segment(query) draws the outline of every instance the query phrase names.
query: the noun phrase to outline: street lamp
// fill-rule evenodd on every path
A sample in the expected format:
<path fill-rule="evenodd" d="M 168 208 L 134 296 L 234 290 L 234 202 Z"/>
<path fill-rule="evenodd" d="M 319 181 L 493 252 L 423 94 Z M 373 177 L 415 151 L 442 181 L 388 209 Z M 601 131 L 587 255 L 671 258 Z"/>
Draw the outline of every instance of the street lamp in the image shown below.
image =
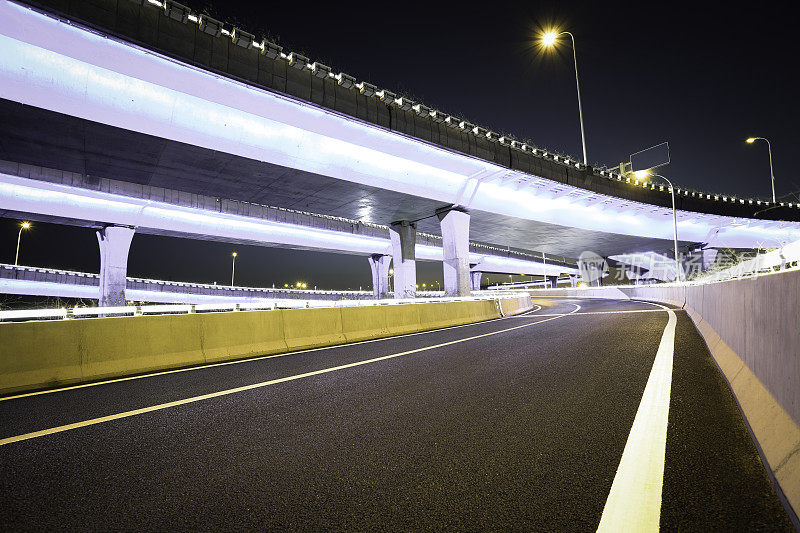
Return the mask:
<path fill-rule="evenodd" d="M 674 251 L 676 274 L 676 281 L 681 281 L 681 271 L 678 253 L 678 239 L 677 220 L 675 202 L 674 186 L 669 179 L 661 175 L 652 173 L 648 173 L 647 175 L 660 178 L 664 180 L 668 183 L 672 201 L 673 222 L 674 232 Z"/>
<path fill-rule="evenodd" d="M 558 31 L 548 30 L 542 36 L 541 43 L 544 48 L 551 48 L 555 46 L 558 36 L 566 34 L 570 36 L 572 44 L 573 55 L 575 71 L 577 96 L 578 100 L 579 114 L 581 132 L 581 136 L 583 152 L 583 163 L 588 166 L 583 119 L 582 112 L 582 107 L 580 93 L 577 61 L 574 35 L 567 31 L 557 32 Z"/>
<path fill-rule="evenodd" d="M 15 261 L 14 265 L 17 266 L 18 264 L 19 249 L 20 249 L 21 234 L 23 230 L 27 230 L 31 227 L 31 223 L 27 221 L 23 221 L 20 225 L 20 228 L 18 234 L 18 238 L 15 257 Z"/>
<path fill-rule="evenodd" d="M 237 256 L 237 252 L 233 252 L 232 255 L 232 266 L 231 283 L 231 287 L 235 286 L 234 285 L 235 265 L 235 261 Z"/>
<path fill-rule="evenodd" d="M 772 188 L 772 195 L 773 203 L 776 203 L 776 199 L 774 183 L 774 178 L 772 158 L 771 151 L 771 145 L 768 139 L 761 137 L 753 137 L 746 139 L 746 143 L 753 144 L 757 140 L 762 140 L 766 142 L 768 146 L 769 161 L 770 167 L 771 180 Z"/>
<path fill-rule="evenodd" d="M 392 280 L 394 273 L 394 271 L 391 267 L 388 272 L 389 292 L 393 292 L 393 285 Z"/>

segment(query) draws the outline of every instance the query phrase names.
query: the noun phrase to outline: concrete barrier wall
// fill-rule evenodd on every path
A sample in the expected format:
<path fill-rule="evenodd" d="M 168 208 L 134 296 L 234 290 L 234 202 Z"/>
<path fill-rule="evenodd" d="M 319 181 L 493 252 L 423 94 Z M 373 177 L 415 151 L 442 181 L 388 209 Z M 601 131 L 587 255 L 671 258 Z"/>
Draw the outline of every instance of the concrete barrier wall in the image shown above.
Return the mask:
<path fill-rule="evenodd" d="M 800 509 L 800 271 L 794 270 L 751 278 L 699 285 L 677 286 L 649 286 L 530 291 L 533 296 L 562 296 L 634 299 L 668 303 L 685 308 L 704 338 L 714 359 L 727 380 L 768 463 L 786 498 L 797 514 Z"/>
<path fill-rule="evenodd" d="M 0 324 L 0 394 L 4 394 L 148 372 L 367 340 L 499 318 L 501 304 L 505 315 L 521 313 L 532 308 L 529 297 L 507 299 L 499 304 L 497 300 L 356 307 L 230 312 L 26 322 Z"/>
<path fill-rule="evenodd" d="M 508 298 L 499 300 L 500 309 L 503 316 L 511 316 L 528 310 L 532 308 L 530 297 L 519 297 L 517 298 Z"/>

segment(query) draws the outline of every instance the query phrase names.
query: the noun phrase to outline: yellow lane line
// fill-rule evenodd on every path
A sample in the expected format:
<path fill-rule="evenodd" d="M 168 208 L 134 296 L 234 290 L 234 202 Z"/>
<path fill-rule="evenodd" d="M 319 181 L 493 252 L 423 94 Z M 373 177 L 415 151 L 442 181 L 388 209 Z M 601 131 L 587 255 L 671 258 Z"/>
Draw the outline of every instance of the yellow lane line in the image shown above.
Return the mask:
<path fill-rule="evenodd" d="M 555 317 L 547 318 L 543 320 L 456 340 L 370 359 L 318 370 L 224 390 L 165 403 L 68 424 L 0 439 L 0 446 L 62 432 L 161 410 L 259 388 L 355 367 L 456 344 L 511 331 L 554 320 L 571 314 L 567 313 Z M 581 308 L 576 305 L 576 311 Z"/>
<path fill-rule="evenodd" d="M 424 335 L 454 329 L 467 327 L 520 317 L 533 313 L 541 309 L 541 306 L 535 306 L 539 309 L 533 309 L 524 313 L 500 318 L 412 333 L 390 336 L 374 339 L 346 343 L 294 351 L 290 351 L 269 355 L 252 357 L 234 360 L 142 374 L 80 384 L 51 389 L 29 392 L 0 398 L 0 402 L 28 397 L 55 393 L 128 381 L 167 375 L 176 373 L 196 371 L 215 367 L 239 364 L 312 352 L 339 349 L 364 344 L 380 342 L 413 336 Z"/>

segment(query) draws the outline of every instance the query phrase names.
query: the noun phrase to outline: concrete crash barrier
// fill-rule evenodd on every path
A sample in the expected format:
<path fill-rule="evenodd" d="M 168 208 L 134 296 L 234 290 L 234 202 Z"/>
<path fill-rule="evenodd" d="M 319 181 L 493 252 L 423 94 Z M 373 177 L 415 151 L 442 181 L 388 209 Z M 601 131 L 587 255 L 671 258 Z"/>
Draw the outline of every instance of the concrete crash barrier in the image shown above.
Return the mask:
<path fill-rule="evenodd" d="M 537 290 L 529 291 L 535 297 L 587 297 L 642 300 L 672 304 L 685 309 L 708 345 L 710 353 L 729 384 L 762 453 L 784 496 L 796 514 L 800 514 L 800 271 L 795 270 L 749 278 L 708 284 Z"/>
<path fill-rule="evenodd" d="M 0 395 L 130 375 L 367 340 L 499 318 L 501 306 L 505 315 L 521 313 L 533 308 L 529 297 L 456 302 L 326 308 L 118 317 L 8 323 L 0 324 Z"/>
<path fill-rule="evenodd" d="M 500 300 L 499 301 L 502 316 L 509 316 L 521 313 L 531 309 L 532 307 L 531 301 L 529 297 L 519 297 L 517 298 L 508 298 Z"/>

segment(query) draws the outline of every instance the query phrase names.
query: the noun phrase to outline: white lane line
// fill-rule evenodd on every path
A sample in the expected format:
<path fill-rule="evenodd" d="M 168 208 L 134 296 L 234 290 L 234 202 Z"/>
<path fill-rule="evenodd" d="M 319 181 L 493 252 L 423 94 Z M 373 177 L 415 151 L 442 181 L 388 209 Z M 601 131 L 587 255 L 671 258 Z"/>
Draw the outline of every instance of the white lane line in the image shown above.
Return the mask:
<path fill-rule="evenodd" d="M 659 531 L 668 419 L 676 327 L 677 318 L 675 312 L 669 308 L 669 320 L 664 330 L 652 368 L 614 479 L 597 532 L 636 531 Z"/>
<path fill-rule="evenodd" d="M 566 313 L 561 315 L 496 331 L 456 340 L 365 360 L 271 380 L 224 390 L 174 401 L 123 412 L 23 434 L 0 439 L 0 446 L 53 434 L 156 411 L 255 389 L 286 382 L 364 365 L 447 346 L 495 335 L 543 323 L 566 316 L 571 313 Z M 581 308 L 576 305 L 576 311 Z"/>
<path fill-rule="evenodd" d="M 17 399 L 61 392 L 122 382 L 155 377 L 177 373 L 197 371 L 215 367 L 248 363 L 262 360 L 303 354 L 311 352 L 340 349 L 358 345 L 381 342 L 414 336 L 424 335 L 448 330 L 468 327 L 525 316 L 537 310 L 530 310 L 518 315 L 509 316 L 488 320 L 418 332 L 391 336 L 375 339 L 345 343 L 302 350 L 284 352 L 270 355 L 251 357 L 229 361 L 201 365 L 169 370 L 148 373 L 68 386 L 59 388 L 36 391 L 4 397 L 0 397 L 0 402 Z M 562 316 L 560 315 L 546 315 L 550 316 Z"/>
<path fill-rule="evenodd" d="M 667 307 L 663 309 L 628 310 L 626 311 L 589 311 L 570 313 L 572 315 L 596 315 L 619 314 L 644 313 L 662 313 L 669 310 Z M 507 318 L 527 318 L 551 316 L 557 316 L 557 314 L 534 314 L 532 315 L 518 315 Z"/>

